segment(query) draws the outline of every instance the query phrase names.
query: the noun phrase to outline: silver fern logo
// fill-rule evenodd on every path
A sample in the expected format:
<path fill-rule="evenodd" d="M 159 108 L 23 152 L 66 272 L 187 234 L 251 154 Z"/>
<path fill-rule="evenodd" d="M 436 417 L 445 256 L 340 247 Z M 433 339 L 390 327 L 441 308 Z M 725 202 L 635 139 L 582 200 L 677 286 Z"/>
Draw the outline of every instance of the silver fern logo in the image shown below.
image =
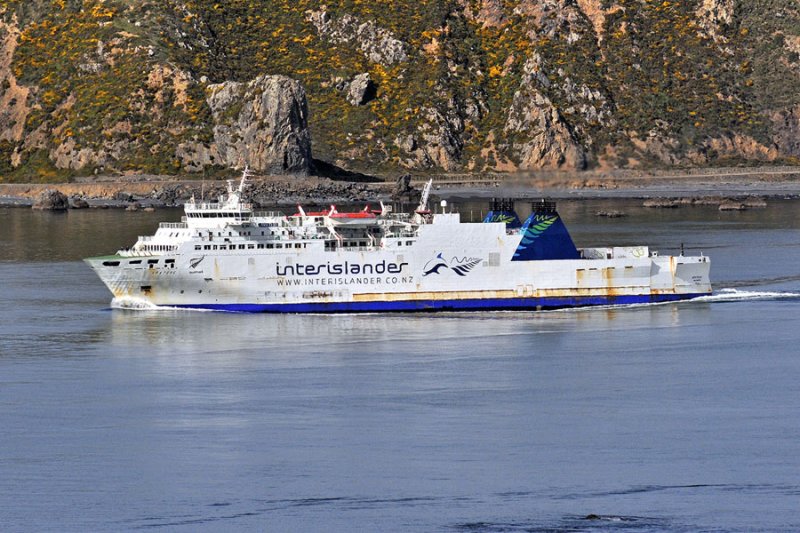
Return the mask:
<path fill-rule="evenodd" d="M 190 263 L 190 268 L 194 269 L 204 260 L 205 256 L 200 256 L 202 257 L 190 259 L 189 265 Z"/>
<path fill-rule="evenodd" d="M 482 258 L 468 257 L 461 258 L 454 256 L 449 261 L 443 257 L 443 253 L 438 253 L 436 257 L 427 262 L 424 267 L 422 276 L 425 277 L 432 274 L 441 274 L 441 270 L 450 270 L 459 276 L 466 276 L 476 266 L 482 262 Z"/>

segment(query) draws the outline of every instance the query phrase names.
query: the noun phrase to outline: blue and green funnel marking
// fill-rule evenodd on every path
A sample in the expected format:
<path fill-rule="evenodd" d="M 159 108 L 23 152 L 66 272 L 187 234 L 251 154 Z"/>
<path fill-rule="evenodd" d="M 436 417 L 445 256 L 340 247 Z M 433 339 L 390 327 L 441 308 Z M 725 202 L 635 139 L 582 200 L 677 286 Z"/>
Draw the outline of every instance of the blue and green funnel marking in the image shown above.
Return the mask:
<path fill-rule="evenodd" d="M 490 211 L 483 220 L 484 223 L 498 223 L 500 222 L 505 223 L 508 229 L 513 229 L 520 228 L 522 224 L 517 215 L 512 210 L 511 212 L 505 211 Z"/>
<path fill-rule="evenodd" d="M 483 220 L 484 223 L 505 223 L 507 229 L 515 229 L 519 228 L 523 225 L 515 211 L 513 199 L 503 198 L 492 198 L 489 212 Z"/>
<path fill-rule="evenodd" d="M 554 205 L 539 209 L 534 204 L 534 211 L 522 226 L 520 232 L 522 236 L 519 245 L 512 258 L 513 261 L 549 260 L 578 259 L 580 256 L 565 225 L 555 210 Z"/>

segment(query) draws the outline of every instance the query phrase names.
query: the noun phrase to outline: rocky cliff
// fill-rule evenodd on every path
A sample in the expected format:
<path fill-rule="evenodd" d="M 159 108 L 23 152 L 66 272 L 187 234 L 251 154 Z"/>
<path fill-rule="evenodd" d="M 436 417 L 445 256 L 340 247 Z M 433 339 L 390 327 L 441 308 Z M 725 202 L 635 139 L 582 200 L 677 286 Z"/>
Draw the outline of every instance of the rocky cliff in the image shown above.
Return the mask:
<path fill-rule="evenodd" d="M 308 113 L 305 92 L 298 82 L 283 76 L 269 76 L 263 75 L 247 83 L 230 82 L 208 85 L 206 89 L 206 101 L 212 113 L 213 131 L 213 142 L 204 143 L 194 140 L 179 144 L 176 153 L 184 169 L 191 171 L 200 171 L 204 168 L 213 165 L 238 168 L 248 165 L 256 171 L 272 174 L 307 174 L 312 165 L 311 144 L 308 128 Z"/>
<path fill-rule="evenodd" d="M 246 163 L 264 173 L 307 173 L 313 170 L 311 149 L 317 159 L 353 170 L 377 172 L 399 170 L 469 172 L 778 162 L 798 163 L 800 149 L 800 9 L 794 1 L 690 0 L 686 2 L 637 0 L 439 0 L 428 2 L 351 0 L 327 6 L 307 0 L 5 0 L 0 11 L 0 179 L 53 181 L 93 173 L 213 174 Z"/>

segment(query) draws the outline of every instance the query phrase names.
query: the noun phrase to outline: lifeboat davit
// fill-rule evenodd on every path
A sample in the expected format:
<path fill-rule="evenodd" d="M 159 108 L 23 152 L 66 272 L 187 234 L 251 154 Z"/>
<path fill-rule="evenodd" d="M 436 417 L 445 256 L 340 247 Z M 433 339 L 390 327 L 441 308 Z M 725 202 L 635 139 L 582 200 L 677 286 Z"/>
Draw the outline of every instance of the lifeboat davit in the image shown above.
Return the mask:
<path fill-rule="evenodd" d="M 331 205 L 329 211 L 311 211 L 307 212 L 298 204 L 298 212 L 293 215 L 295 217 L 329 217 L 338 222 L 344 222 L 348 220 L 364 220 L 375 219 L 380 212 L 371 211 L 368 204 L 362 211 L 352 212 L 339 212 L 335 205 Z"/>
<path fill-rule="evenodd" d="M 362 211 L 352 212 L 339 212 L 334 205 L 331 205 L 331 209 L 328 215 L 335 224 L 348 224 L 367 223 L 376 219 L 377 215 L 369 209 L 368 204 Z"/>

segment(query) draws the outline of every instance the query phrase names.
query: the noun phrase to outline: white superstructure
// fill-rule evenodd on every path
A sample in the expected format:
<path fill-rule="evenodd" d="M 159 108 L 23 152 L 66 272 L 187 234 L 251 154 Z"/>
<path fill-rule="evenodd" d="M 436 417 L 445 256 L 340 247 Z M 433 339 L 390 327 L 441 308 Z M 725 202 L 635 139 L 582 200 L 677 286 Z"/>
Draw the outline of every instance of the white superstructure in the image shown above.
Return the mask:
<path fill-rule="evenodd" d="M 237 188 L 229 181 L 227 194 L 215 203 L 188 201 L 182 223 L 162 223 L 154 235 L 139 238 L 133 247 L 109 256 L 86 259 L 116 298 L 142 299 L 158 306 L 201 308 L 237 311 L 293 312 L 386 311 L 449 309 L 531 309 L 680 300 L 710 294 L 709 258 L 702 256 L 661 256 L 644 246 L 576 249 L 552 203 L 540 203 L 520 228 L 509 222 L 513 214 L 495 217 L 502 222 L 462 223 L 458 213 L 431 214 L 424 201 L 414 214 L 394 213 L 387 207 L 342 214 L 333 206 L 323 212 L 306 212 L 300 207 L 295 215 L 256 211 L 243 199 L 247 171 Z"/>

